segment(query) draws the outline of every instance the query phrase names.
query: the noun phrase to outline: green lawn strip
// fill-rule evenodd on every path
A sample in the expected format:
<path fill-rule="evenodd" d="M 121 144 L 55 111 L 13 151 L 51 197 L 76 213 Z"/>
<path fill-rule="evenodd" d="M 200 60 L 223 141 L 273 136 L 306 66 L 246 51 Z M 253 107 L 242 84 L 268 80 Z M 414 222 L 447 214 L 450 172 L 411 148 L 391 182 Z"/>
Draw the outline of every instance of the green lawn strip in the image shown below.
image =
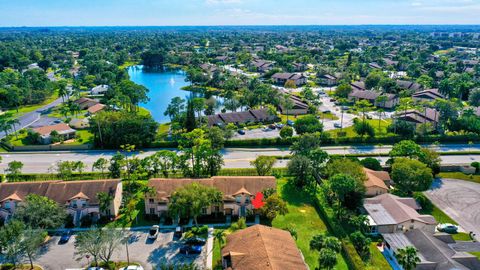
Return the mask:
<path fill-rule="evenodd" d="M 272 226 L 277 228 L 284 229 L 288 227 L 294 228 L 297 232 L 298 236 L 296 242 L 304 257 L 306 262 L 311 269 L 318 267 L 318 259 L 319 255 L 317 251 L 310 251 L 309 244 L 314 235 L 323 233 L 327 233 L 327 228 L 309 199 L 310 196 L 301 192 L 286 186 L 286 179 L 279 179 L 277 182 L 277 191 L 282 198 L 287 202 L 289 213 L 284 216 L 279 216 L 272 221 Z M 339 253 L 337 257 L 338 263 L 335 269 L 349 269 L 343 257 Z"/>
<path fill-rule="evenodd" d="M 480 259 L 480 252 L 468 252 L 471 254 L 475 256 Z"/>
<path fill-rule="evenodd" d="M 456 234 L 452 234 L 453 239 L 457 241 L 472 241 L 472 239 L 468 233 L 460 232 Z"/>
<path fill-rule="evenodd" d="M 377 247 L 376 244 L 378 243 L 374 242 L 373 241 L 370 245 L 370 249 L 371 253 L 370 262 L 367 264 L 366 269 L 391 269 L 391 268 L 388 262 L 385 258 L 384 256 Z"/>
<path fill-rule="evenodd" d="M 385 136 L 391 134 L 387 132 L 388 125 L 389 127 L 391 123 L 391 119 L 385 120 L 381 120 L 380 123 L 380 127 L 379 124 L 379 120 L 377 119 L 367 119 L 366 122 L 371 125 L 374 129 L 375 131 L 375 135 L 380 135 Z M 353 138 L 351 137 L 359 137 L 355 131 L 353 126 L 349 126 L 351 127 L 346 127 L 342 129 L 338 129 L 326 131 L 328 133 L 334 138 L 338 137 L 338 132 L 343 132 L 347 133 L 343 137 Z"/>
<path fill-rule="evenodd" d="M 30 112 L 34 111 L 42 107 L 47 105 L 55 100 L 59 97 L 58 92 L 55 92 L 53 95 L 48 98 L 43 102 L 39 104 L 31 105 L 25 105 L 20 107 L 18 111 L 14 108 L 7 111 L 6 113 L 11 113 L 13 117 L 18 117 Z"/>
<path fill-rule="evenodd" d="M 470 175 L 460 172 L 442 172 L 438 174 L 439 177 L 444 178 L 458 179 L 476 183 L 479 183 L 480 185 L 480 175 Z"/>
<path fill-rule="evenodd" d="M 437 207 L 434 204 L 433 207 L 431 211 L 424 210 L 420 210 L 420 213 L 423 214 L 431 215 L 435 218 L 438 223 L 449 223 L 457 225 L 459 224 L 456 222 L 441 210 Z"/>

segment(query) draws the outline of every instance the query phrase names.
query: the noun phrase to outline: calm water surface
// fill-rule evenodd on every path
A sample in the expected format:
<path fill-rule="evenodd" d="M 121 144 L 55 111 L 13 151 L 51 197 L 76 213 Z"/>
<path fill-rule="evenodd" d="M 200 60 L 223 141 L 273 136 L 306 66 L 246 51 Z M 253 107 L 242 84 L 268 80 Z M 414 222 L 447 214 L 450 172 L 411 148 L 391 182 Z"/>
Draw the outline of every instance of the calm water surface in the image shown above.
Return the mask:
<path fill-rule="evenodd" d="M 169 117 L 163 115 L 172 98 L 177 97 L 177 96 L 185 99 L 190 96 L 191 93 L 187 91 L 181 90 L 181 88 L 190 84 L 191 83 L 185 81 L 185 76 L 184 72 L 180 70 L 176 71 L 167 71 L 159 72 L 146 71 L 142 69 L 142 66 L 133 66 L 128 68 L 128 73 L 132 81 L 148 88 L 149 92 L 148 95 L 151 101 L 139 105 L 149 110 L 156 121 L 160 123 L 165 123 L 170 121 Z"/>

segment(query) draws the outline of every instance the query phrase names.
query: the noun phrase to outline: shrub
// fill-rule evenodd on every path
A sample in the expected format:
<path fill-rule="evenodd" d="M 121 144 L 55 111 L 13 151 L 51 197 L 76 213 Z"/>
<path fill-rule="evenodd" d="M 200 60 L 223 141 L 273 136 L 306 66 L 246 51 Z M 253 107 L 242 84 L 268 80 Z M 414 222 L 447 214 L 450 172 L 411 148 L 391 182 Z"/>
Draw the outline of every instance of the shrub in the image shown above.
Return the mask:
<path fill-rule="evenodd" d="M 280 137 L 283 138 L 289 138 L 293 136 L 293 128 L 289 126 L 284 126 L 280 131 Z"/>
<path fill-rule="evenodd" d="M 433 210 L 433 205 L 432 203 L 423 193 L 419 192 L 415 192 L 413 195 L 413 197 L 420 205 L 424 211 L 429 212 Z"/>
<path fill-rule="evenodd" d="M 359 162 L 365 167 L 369 169 L 377 171 L 381 171 L 383 169 L 380 163 L 376 158 L 368 157 L 364 159 Z"/>
<path fill-rule="evenodd" d="M 478 162 L 473 162 L 472 161 L 471 166 L 475 168 L 475 173 L 478 173 L 480 169 L 480 163 Z"/>

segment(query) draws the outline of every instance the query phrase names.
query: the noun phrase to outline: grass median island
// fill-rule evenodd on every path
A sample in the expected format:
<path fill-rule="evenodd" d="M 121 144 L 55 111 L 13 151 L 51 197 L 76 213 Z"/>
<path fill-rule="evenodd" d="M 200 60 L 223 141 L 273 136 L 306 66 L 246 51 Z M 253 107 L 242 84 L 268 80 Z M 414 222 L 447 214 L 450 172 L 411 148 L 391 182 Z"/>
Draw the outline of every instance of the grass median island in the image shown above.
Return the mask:
<path fill-rule="evenodd" d="M 457 179 L 467 181 L 476 183 L 480 184 L 480 175 L 471 175 L 460 172 L 442 172 L 438 174 L 438 177 L 443 178 Z"/>
<path fill-rule="evenodd" d="M 390 125 L 392 121 L 390 120 L 392 119 L 382 120 L 380 122 L 380 127 L 379 124 L 379 120 L 377 119 L 367 119 L 366 122 L 372 126 L 374 128 L 375 132 L 375 136 L 382 136 L 395 135 L 392 133 L 388 133 L 387 129 Z M 351 127 L 346 127 L 342 129 L 336 129 L 327 131 L 333 138 L 337 138 L 338 136 L 338 132 L 345 132 L 345 136 L 341 136 L 344 137 L 350 138 L 355 137 L 360 137 L 354 130 L 354 126 L 349 126 Z"/>
<path fill-rule="evenodd" d="M 318 261 L 319 255 L 317 251 L 310 250 L 309 244 L 314 235 L 325 233 L 328 233 L 327 227 L 318 214 L 310 199 L 310 195 L 302 191 L 298 191 L 289 184 L 285 178 L 277 180 L 277 191 L 281 198 L 286 202 L 289 213 L 284 216 L 279 216 L 274 219 L 272 223 L 272 226 L 277 228 L 284 229 L 288 227 L 293 228 L 296 230 L 298 236 L 296 242 L 304 257 L 306 262 L 310 269 L 315 269 L 318 265 Z M 334 269 L 349 269 L 342 255 L 338 253 L 337 258 L 338 263 Z"/>

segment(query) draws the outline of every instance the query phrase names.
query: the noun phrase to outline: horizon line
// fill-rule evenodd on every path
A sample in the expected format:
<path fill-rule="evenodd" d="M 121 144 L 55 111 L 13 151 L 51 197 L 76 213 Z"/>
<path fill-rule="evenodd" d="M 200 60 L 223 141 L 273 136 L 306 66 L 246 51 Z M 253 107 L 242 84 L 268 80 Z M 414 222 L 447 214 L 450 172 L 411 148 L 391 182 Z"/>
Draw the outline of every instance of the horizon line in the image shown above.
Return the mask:
<path fill-rule="evenodd" d="M 387 23 L 383 24 L 227 24 L 197 25 L 187 25 L 189 24 L 181 25 L 49 25 L 27 26 L 28 25 L 20 26 L 0 26 L 0 28 L 63 28 L 67 27 L 71 28 L 108 27 L 170 27 L 269 27 L 273 26 L 282 27 L 290 27 L 295 26 L 299 27 L 304 26 L 326 26 L 330 27 L 335 26 L 480 26 L 480 23 L 476 24 L 457 24 L 453 23 L 447 24 L 414 24 L 416 23 L 404 24 Z"/>

